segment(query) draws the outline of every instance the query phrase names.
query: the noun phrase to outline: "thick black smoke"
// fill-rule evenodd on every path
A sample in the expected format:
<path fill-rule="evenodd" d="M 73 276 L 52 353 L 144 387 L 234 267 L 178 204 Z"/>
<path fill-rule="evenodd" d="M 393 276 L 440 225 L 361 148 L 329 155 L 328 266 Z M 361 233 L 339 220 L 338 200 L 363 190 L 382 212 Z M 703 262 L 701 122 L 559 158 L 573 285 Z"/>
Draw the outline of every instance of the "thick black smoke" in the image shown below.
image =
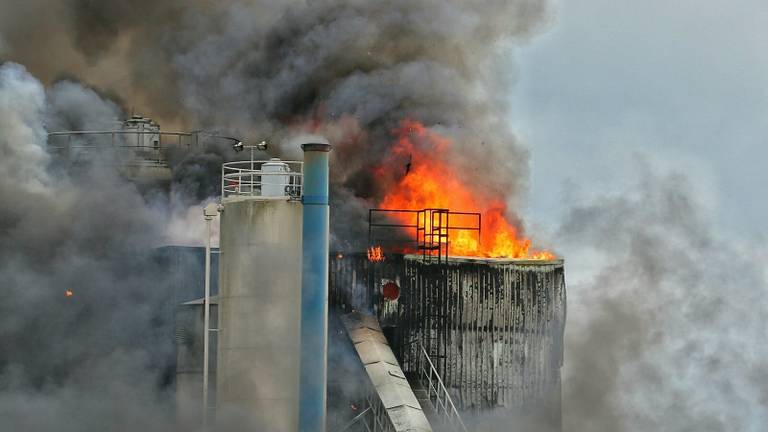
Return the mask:
<path fill-rule="evenodd" d="M 45 8 L 46 0 L 35 0 L 34 8 L 59 12 L 33 14 L 31 5 L 17 5 L 16 16 L 27 16 L 42 28 L 60 30 L 61 40 L 24 37 L 24 29 L 13 19 L 0 19 L 0 33 L 5 34 L 8 58 L 34 65 L 32 73 L 54 77 L 65 72 L 119 92 L 128 105 L 142 107 L 149 114 L 173 124 L 223 128 L 252 140 L 267 139 L 277 145 L 295 142 L 295 137 L 309 133 L 328 135 L 335 147 L 333 177 L 334 229 L 336 248 L 360 248 L 366 209 L 377 202 L 382 192 L 370 169 L 381 161 L 392 145 L 392 131 L 405 118 L 413 118 L 456 139 L 455 152 L 434 157 L 449 158 L 460 172 L 483 191 L 505 197 L 513 206 L 525 195 L 528 157 L 506 125 L 506 94 L 514 73 L 509 70 L 508 44 L 526 38 L 541 25 L 546 15 L 546 2 L 539 0 L 398 0 L 382 2 L 355 0 L 287 1 L 267 0 L 98 2 L 71 0 Z M 31 54 L 51 49 L 66 54 L 44 60 Z M 296 155 L 294 146 L 282 145 L 282 154 Z M 120 83 L 108 81 L 107 76 L 118 76 Z"/>
<path fill-rule="evenodd" d="M 349 229 L 360 226 L 366 215 L 359 210 L 372 206 L 382 194 L 370 168 L 381 162 L 392 146 L 392 131 L 406 118 L 414 118 L 456 139 L 454 154 L 434 156 L 451 158 L 459 171 L 467 172 L 467 181 L 474 181 L 483 189 L 513 199 L 523 194 L 527 172 L 527 156 L 504 123 L 505 107 L 501 94 L 510 80 L 491 59 L 509 39 L 527 36 L 541 21 L 545 11 L 543 2 L 514 1 L 484 2 L 450 1 L 397 1 L 384 3 L 363 1 L 322 1 L 318 2 L 256 2 L 259 7 L 234 6 L 203 40 L 176 52 L 176 68 L 184 101 L 198 119 L 209 119 L 212 111 L 245 131 L 249 128 L 278 142 L 292 142 L 291 137 L 303 132 L 329 135 L 335 147 L 333 173 L 334 232 L 338 247 L 358 247 L 364 231 Z M 482 175 L 476 175 L 477 166 L 483 166 Z"/>

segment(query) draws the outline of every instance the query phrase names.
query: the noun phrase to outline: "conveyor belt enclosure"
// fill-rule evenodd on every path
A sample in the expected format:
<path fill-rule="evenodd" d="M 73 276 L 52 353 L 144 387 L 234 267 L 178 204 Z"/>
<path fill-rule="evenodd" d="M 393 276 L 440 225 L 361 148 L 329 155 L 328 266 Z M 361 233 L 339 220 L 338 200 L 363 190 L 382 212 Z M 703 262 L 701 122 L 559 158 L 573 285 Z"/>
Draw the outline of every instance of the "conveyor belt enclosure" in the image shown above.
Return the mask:
<path fill-rule="evenodd" d="M 387 420 L 385 429 L 400 432 L 431 432 L 432 429 L 421 407 L 382 332 L 375 317 L 371 315 L 353 313 L 342 317 L 343 321 L 357 353 L 371 382 L 375 395 L 386 413 Z"/>

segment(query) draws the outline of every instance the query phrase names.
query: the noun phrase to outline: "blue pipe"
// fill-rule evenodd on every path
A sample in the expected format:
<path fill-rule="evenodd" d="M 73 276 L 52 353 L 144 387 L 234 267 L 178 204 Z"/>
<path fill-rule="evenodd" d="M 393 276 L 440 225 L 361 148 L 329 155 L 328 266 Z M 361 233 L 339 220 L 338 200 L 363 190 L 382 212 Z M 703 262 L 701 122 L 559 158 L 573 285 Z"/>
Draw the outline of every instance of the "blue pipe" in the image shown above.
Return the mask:
<path fill-rule="evenodd" d="M 300 432 L 322 432 L 326 430 L 326 396 L 328 300 L 329 224 L 329 207 L 328 203 L 329 177 L 329 153 L 332 147 L 328 144 L 309 143 L 301 146 L 304 152 L 303 211 L 303 264 L 301 302 L 301 355 L 299 425 Z"/>

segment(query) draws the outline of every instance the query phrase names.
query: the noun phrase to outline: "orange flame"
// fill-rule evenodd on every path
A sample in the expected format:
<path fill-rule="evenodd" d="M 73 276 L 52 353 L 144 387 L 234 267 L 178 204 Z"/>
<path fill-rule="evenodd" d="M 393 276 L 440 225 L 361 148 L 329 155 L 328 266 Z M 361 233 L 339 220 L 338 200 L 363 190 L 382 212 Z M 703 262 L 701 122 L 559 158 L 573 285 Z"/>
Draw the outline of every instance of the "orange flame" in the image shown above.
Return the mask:
<path fill-rule="evenodd" d="M 67 289 L 66 291 L 65 289 L 65 297 L 72 297 L 74 294 L 72 290 Z"/>
<path fill-rule="evenodd" d="M 405 120 L 395 132 L 397 141 L 389 158 L 380 166 L 373 171 L 377 176 L 402 166 L 406 174 L 390 187 L 379 206 L 385 209 L 419 210 L 429 208 L 440 208 L 466 212 L 479 212 L 482 216 L 481 236 L 474 230 L 450 230 L 448 254 L 456 256 L 493 257 L 546 260 L 554 259 L 555 255 L 550 252 L 532 249 L 530 239 L 519 236 L 518 229 L 505 218 L 507 207 L 499 197 L 489 197 L 462 180 L 448 163 L 440 158 L 452 145 L 450 139 L 433 131 L 416 121 Z M 405 224 L 413 223 L 411 215 L 401 215 L 395 217 Z M 466 226 L 460 215 L 459 220 L 451 219 L 451 226 Z M 404 163 L 394 165 L 399 161 Z"/>
<path fill-rule="evenodd" d="M 381 262 L 385 260 L 385 257 L 381 247 L 379 246 L 373 246 L 368 249 L 367 254 L 368 260 L 372 262 Z"/>

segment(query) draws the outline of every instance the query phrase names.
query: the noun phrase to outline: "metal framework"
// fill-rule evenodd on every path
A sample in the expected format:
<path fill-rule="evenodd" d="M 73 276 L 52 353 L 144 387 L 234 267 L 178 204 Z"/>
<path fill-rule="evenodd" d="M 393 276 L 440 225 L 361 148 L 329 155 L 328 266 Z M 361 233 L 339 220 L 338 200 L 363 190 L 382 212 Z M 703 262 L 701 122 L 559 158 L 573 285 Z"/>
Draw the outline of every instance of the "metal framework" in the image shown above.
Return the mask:
<path fill-rule="evenodd" d="M 371 208 L 369 212 L 368 220 L 369 230 L 369 246 L 383 246 L 388 251 L 407 252 L 414 251 L 420 253 L 425 261 L 435 260 L 441 262 L 448 257 L 450 242 L 450 232 L 458 230 L 476 231 L 479 243 L 481 238 L 482 218 L 480 212 L 458 212 L 440 208 L 429 208 L 417 210 Z M 452 225 L 452 218 L 455 222 L 457 217 L 465 220 L 469 218 L 474 220 L 468 225 Z M 393 229 L 398 230 L 407 237 L 398 236 L 392 233 Z M 401 222 L 410 219 L 414 222 Z"/>
<path fill-rule="evenodd" d="M 204 132 L 169 132 L 157 130 L 133 130 L 117 129 L 115 130 L 87 131 L 60 131 L 48 133 L 49 141 L 49 148 L 60 155 L 70 157 L 101 151 L 120 151 L 125 152 L 125 162 L 135 165 L 158 166 L 167 167 L 167 151 L 172 148 L 190 149 L 199 147 L 207 139 L 223 140 L 234 143 L 240 142 L 237 138 L 222 136 Z"/>

